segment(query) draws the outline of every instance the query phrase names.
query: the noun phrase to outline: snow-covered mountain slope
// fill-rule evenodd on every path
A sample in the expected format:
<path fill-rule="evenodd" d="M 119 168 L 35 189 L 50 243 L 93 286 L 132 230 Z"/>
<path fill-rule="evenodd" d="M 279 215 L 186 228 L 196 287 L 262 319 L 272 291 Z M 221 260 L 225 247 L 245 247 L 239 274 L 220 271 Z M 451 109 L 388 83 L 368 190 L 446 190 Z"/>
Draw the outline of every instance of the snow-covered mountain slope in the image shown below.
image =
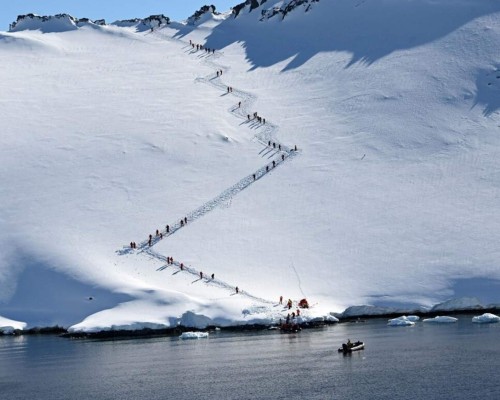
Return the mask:
<path fill-rule="evenodd" d="M 59 324 L 85 330 L 119 327 L 232 324 L 277 320 L 288 312 L 276 304 L 280 295 L 296 300 L 306 297 L 313 306 L 303 318 L 321 317 L 353 305 L 428 307 L 452 297 L 475 296 L 485 303 L 500 302 L 496 290 L 500 276 L 500 116 L 500 4 L 495 1 L 330 1 L 302 3 L 282 17 L 270 17 L 269 10 L 294 3 L 269 1 L 253 9 L 249 3 L 237 14 L 202 15 L 194 24 L 171 23 L 144 29 L 144 23 L 102 25 L 89 22 L 64 29 L 48 20 L 0 35 L 0 58 L 5 76 L 0 82 L 2 134 L 0 180 L 0 238 L 5 245 L 0 255 L 0 316 L 33 324 Z M 190 41 L 218 51 L 211 54 L 190 45 Z M 256 111 L 266 122 L 247 119 Z M 130 241 L 138 242 L 138 250 L 128 249 Z M 148 234 L 153 234 L 153 247 L 147 245 Z M 156 228 L 166 237 L 156 239 Z M 166 224 L 175 232 L 167 237 Z M 179 220 L 189 219 L 181 229 Z"/>

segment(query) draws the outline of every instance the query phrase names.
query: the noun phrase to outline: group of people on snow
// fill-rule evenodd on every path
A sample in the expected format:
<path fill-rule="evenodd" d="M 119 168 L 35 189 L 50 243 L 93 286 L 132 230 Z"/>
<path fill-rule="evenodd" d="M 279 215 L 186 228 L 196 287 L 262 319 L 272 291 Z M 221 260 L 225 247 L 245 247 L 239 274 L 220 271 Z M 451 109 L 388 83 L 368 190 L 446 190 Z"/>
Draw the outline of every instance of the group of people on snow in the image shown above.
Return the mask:
<path fill-rule="evenodd" d="M 156 229 L 155 236 L 161 240 L 163 239 L 164 235 L 164 233 L 158 229 Z M 187 224 L 189 218 L 185 217 L 184 218 L 180 220 L 180 227 L 182 227 Z M 148 238 L 148 245 L 150 248 L 153 244 L 153 236 L 151 233 Z M 167 224 L 166 227 L 165 231 L 168 236 L 171 232 L 170 225 Z M 135 242 L 130 242 L 130 248 L 134 249 L 138 248 L 137 247 Z"/>
<path fill-rule="evenodd" d="M 203 50 L 207 53 L 210 54 L 210 53 L 214 54 L 215 53 L 215 49 L 211 49 L 204 46 L 204 45 L 194 43 L 191 39 L 189 42 L 193 49 L 194 49 L 198 50 L 196 51 Z"/>
<path fill-rule="evenodd" d="M 189 40 L 189 43 L 193 49 L 199 50 L 203 50 L 208 53 L 215 54 L 215 49 L 206 48 L 205 45 L 197 44 Z M 300 315 L 300 311 L 297 307 L 297 311 L 287 315 L 287 325 L 290 321 L 290 318 L 294 319 Z M 256 119 L 260 123 L 265 124 L 266 120 L 260 116 L 255 111 L 253 114 L 253 119 Z M 155 235 L 159 240 L 163 239 L 163 233 L 158 228 L 155 233 Z M 187 217 L 180 220 L 180 227 L 182 227 L 188 223 Z M 148 245 L 152 247 L 153 241 L 153 235 L 150 233 L 148 240 Z M 273 141 L 272 147 L 281 151 L 281 144 L 277 144 Z M 172 257 L 167 257 L 167 264 L 171 265 L 175 263 Z M 171 233 L 170 227 L 167 223 L 165 231 L 167 235 Z M 130 242 L 130 248 L 134 249 L 138 248 L 135 242 Z M 292 300 L 288 299 L 287 306 L 289 310 L 292 308 Z M 223 70 L 221 69 L 216 71 L 217 77 L 222 76 Z M 177 263 L 181 271 L 184 270 L 184 263 Z M 227 86 L 227 93 L 232 93 L 234 88 Z M 201 280 L 204 276 L 202 271 L 198 272 Z M 235 293 L 238 294 L 240 290 L 237 285 L 235 288 Z M 283 304 L 283 296 L 280 296 L 279 304 Z M 210 279 L 215 280 L 215 274 L 213 272 Z M 276 161 L 272 160 L 273 169 L 276 165 Z M 251 116 L 249 113 L 246 118 L 251 121 Z M 281 154 L 282 162 L 285 158 L 285 154 Z M 290 151 L 297 151 L 297 145 Z M 238 108 L 241 108 L 241 100 L 238 103 Z M 271 147 L 271 141 L 269 141 L 267 146 Z M 266 166 L 266 171 L 269 171 L 269 165 Z M 256 174 L 253 174 L 253 179 L 256 180 Z M 151 27 L 151 31 L 153 31 L 153 27 Z"/>
<path fill-rule="evenodd" d="M 174 261 L 173 257 L 168 256 L 167 259 L 167 265 L 172 265 L 176 264 L 179 265 L 180 270 L 183 271 L 185 268 L 185 266 L 183 262 L 174 262 Z M 201 271 L 199 271 L 198 274 L 201 280 L 204 278 L 204 273 Z M 215 274 L 213 273 L 212 272 L 210 279 L 213 281 L 215 278 Z M 236 286 L 235 289 L 236 294 L 240 293 L 239 292 L 239 288 L 240 287 Z M 195 272 L 191 270 L 190 272 L 192 273 Z"/>
<path fill-rule="evenodd" d="M 297 323 L 297 318 L 300 317 L 301 313 L 301 308 L 310 308 L 306 299 L 302 299 L 297 303 L 297 307 L 295 312 L 288 312 L 286 317 L 285 324 L 288 325 L 296 325 Z M 293 305 L 293 301 L 289 298 L 286 304 L 285 309 L 289 309 L 287 310 L 290 311 Z M 279 304 L 283 306 L 283 296 L 280 296 L 279 300 Z M 283 325 L 282 320 L 280 318 L 280 325 L 284 326 Z"/>
<path fill-rule="evenodd" d="M 247 114 L 247 120 L 250 121 L 252 119 L 255 119 L 260 123 L 261 123 L 265 124 L 266 122 L 265 118 L 262 118 L 261 115 L 260 117 L 256 111 L 255 113 L 254 111 L 253 116 L 251 119 L 251 115 L 249 114 Z"/>

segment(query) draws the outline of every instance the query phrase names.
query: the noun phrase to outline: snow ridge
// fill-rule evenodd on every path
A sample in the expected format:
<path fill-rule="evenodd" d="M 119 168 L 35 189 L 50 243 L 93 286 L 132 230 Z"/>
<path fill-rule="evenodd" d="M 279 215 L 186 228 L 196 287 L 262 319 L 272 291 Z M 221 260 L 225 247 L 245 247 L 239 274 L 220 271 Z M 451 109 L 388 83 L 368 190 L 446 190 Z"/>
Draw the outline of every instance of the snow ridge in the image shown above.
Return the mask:
<path fill-rule="evenodd" d="M 14 32 L 25 30 L 39 30 L 43 32 L 60 32 L 74 30 L 86 25 L 97 26 L 105 26 L 106 22 L 104 19 L 92 20 L 88 18 L 76 18 L 66 13 L 49 16 L 41 16 L 31 13 L 24 15 L 19 15 L 16 21 L 10 24 L 9 31 Z M 130 27 L 135 26 L 138 31 L 142 31 L 170 24 L 170 18 L 162 14 L 152 15 L 145 18 L 137 18 L 126 20 L 119 20 L 112 23 L 111 25 L 122 27 Z"/>
<path fill-rule="evenodd" d="M 106 21 L 102 20 L 93 21 L 87 18 L 78 19 L 68 14 L 58 14 L 54 16 L 40 16 L 31 13 L 24 15 L 19 15 L 16 21 L 10 24 L 9 31 L 13 32 L 21 30 L 34 30 L 39 29 L 42 31 L 46 31 L 57 32 L 71 30 L 76 30 L 80 25 L 85 24 L 104 25 Z"/>
<path fill-rule="evenodd" d="M 125 27 L 136 26 L 139 32 L 149 29 L 151 29 L 170 24 L 170 18 L 162 14 L 152 15 L 148 17 L 144 18 L 138 18 L 126 20 L 121 20 L 113 22 L 111 25 L 113 25 L 121 27 Z"/>

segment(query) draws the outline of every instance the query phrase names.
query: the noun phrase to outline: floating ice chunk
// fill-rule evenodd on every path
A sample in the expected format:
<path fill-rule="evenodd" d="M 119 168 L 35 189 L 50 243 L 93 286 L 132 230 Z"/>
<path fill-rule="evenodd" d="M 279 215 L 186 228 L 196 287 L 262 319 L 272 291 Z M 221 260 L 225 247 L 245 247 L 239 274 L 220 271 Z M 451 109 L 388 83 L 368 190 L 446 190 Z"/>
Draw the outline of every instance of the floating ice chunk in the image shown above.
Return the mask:
<path fill-rule="evenodd" d="M 208 338 L 208 332 L 183 332 L 180 337 L 182 339 L 193 339 Z"/>
<path fill-rule="evenodd" d="M 485 313 L 480 316 L 476 316 L 472 318 L 472 322 L 475 323 L 493 323 L 500 322 L 500 317 L 494 314 L 489 313 Z"/>
<path fill-rule="evenodd" d="M 415 315 L 410 315 L 405 318 L 408 320 L 414 322 L 416 322 L 420 320 L 420 317 Z"/>
<path fill-rule="evenodd" d="M 453 317 L 447 316 L 437 316 L 433 318 L 428 318 L 423 320 L 423 322 L 438 323 L 454 323 L 458 321 L 458 319 Z"/>
<path fill-rule="evenodd" d="M 412 321 L 405 316 L 402 316 L 397 318 L 391 319 L 389 320 L 387 325 L 390 326 L 411 326 L 415 325 L 415 322 Z"/>

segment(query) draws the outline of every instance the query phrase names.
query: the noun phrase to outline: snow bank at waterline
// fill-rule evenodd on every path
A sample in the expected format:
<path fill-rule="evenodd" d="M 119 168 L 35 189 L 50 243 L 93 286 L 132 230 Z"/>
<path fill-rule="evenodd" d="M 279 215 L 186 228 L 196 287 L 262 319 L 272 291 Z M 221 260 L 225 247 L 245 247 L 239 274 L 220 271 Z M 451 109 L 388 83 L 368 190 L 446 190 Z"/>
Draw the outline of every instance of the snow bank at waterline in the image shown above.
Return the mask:
<path fill-rule="evenodd" d="M 0 333 L 7 334 L 11 334 L 16 330 L 23 330 L 26 326 L 27 324 L 23 322 L 13 320 L 5 318 L 0 316 Z"/>

